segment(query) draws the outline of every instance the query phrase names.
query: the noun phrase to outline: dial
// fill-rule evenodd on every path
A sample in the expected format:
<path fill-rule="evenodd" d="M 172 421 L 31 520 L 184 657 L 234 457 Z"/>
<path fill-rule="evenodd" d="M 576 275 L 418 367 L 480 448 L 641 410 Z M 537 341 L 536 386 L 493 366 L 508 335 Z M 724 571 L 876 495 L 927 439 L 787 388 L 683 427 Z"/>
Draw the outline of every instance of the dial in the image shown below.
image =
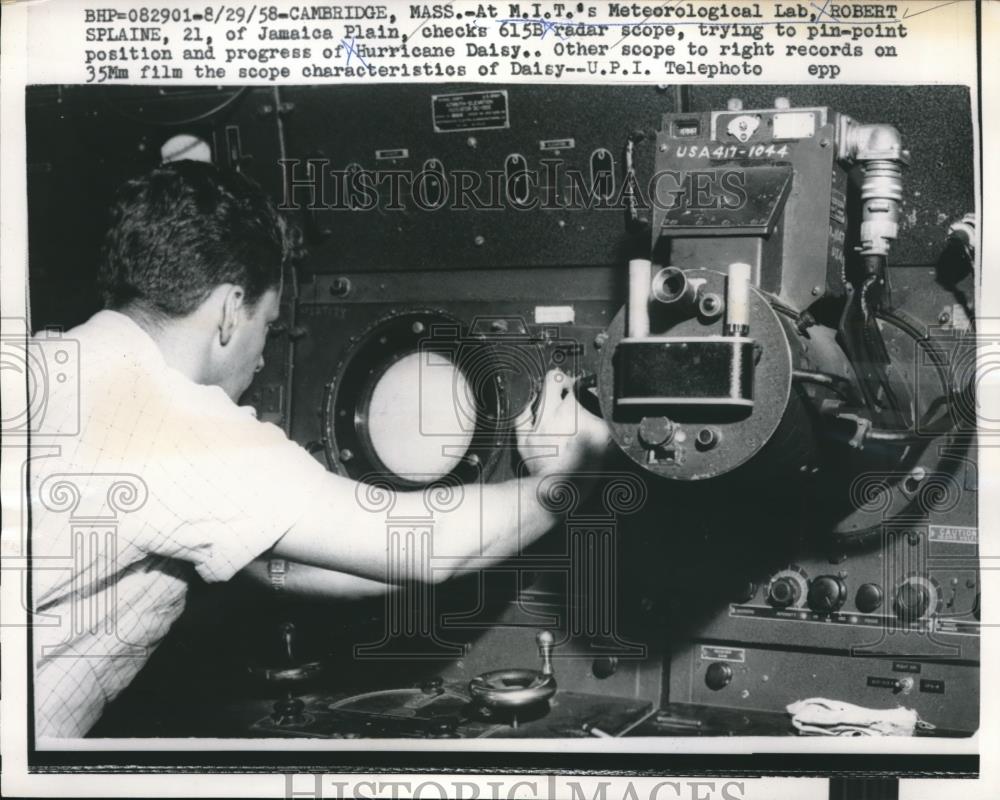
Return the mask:
<path fill-rule="evenodd" d="M 769 604 L 777 608 L 785 608 L 801 606 L 805 599 L 807 587 L 805 576 L 798 568 L 790 567 L 773 574 L 767 588 L 767 600 Z"/>
<path fill-rule="evenodd" d="M 795 605 L 801 597 L 801 591 L 796 581 L 788 577 L 782 577 L 774 580 L 770 585 L 768 597 L 770 603 L 775 606 L 783 608 Z"/>

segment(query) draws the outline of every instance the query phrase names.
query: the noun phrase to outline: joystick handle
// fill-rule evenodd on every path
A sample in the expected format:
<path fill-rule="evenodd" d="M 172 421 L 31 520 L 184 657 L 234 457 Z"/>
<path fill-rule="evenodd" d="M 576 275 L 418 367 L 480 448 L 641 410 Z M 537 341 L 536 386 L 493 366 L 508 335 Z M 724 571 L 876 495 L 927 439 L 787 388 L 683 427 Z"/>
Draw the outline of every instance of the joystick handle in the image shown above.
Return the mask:
<path fill-rule="evenodd" d="M 538 646 L 542 663 L 541 670 L 542 675 L 553 675 L 553 668 L 551 659 L 554 642 L 554 636 L 549 630 L 542 630 L 536 636 L 536 642 Z"/>

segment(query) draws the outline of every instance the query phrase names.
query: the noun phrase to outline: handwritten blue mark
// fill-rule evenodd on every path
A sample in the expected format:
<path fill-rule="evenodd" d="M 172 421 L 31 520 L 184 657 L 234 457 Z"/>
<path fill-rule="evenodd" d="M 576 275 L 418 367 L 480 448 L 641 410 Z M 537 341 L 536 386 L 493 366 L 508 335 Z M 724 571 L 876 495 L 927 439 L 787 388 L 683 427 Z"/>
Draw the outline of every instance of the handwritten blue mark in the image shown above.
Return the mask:
<path fill-rule="evenodd" d="M 811 6 L 816 9 L 819 13 L 816 18 L 816 21 L 821 21 L 824 15 L 828 17 L 833 21 L 838 23 L 841 21 L 834 17 L 829 13 L 826 10 L 831 0 L 826 0 L 822 8 L 811 2 Z"/>
<path fill-rule="evenodd" d="M 759 21 L 744 21 L 712 22 L 699 20 L 685 21 L 657 21 L 645 20 L 633 22 L 605 22 L 589 20 L 585 23 L 568 20 L 541 20 L 518 18 L 494 19 L 497 24 L 510 24 L 514 23 L 535 24 L 543 26 L 545 32 L 552 28 L 558 36 L 558 27 L 584 24 L 588 26 L 635 28 L 652 25 L 671 26 L 677 27 L 681 26 L 700 25 L 708 27 L 727 27 L 735 25 L 751 27 L 774 25 L 783 25 L 787 26 L 815 24 L 816 20 L 789 19 L 785 20 Z M 822 8 L 814 6 L 822 13 L 833 21 L 841 23 L 839 19 L 832 16 Z M 898 18 L 879 19 L 879 23 L 891 23 L 902 22 Z M 544 34 L 539 38 L 544 38 Z"/>
<path fill-rule="evenodd" d="M 355 42 L 357 41 L 353 36 L 349 43 L 345 40 L 341 38 L 341 43 L 344 47 L 346 51 L 346 65 L 350 65 L 352 56 L 357 57 L 359 61 L 365 68 L 369 68 L 369 66 L 357 51 Z"/>
<path fill-rule="evenodd" d="M 546 20 L 541 21 L 543 27 L 543 31 L 540 38 L 544 39 L 546 35 L 550 30 L 554 32 L 557 37 L 561 39 L 564 38 L 559 32 L 557 26 L 559 23 Z"/>

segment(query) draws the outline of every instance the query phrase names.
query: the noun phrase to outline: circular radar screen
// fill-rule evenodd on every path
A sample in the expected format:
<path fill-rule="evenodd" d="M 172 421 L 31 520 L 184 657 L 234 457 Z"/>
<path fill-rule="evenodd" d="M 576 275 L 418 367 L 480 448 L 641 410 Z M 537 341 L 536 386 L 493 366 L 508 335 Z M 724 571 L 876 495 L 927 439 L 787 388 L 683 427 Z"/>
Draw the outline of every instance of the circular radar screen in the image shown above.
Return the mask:
<path fill-rule="evenodd" d="M 471 388 L 463 373 L 447 358 L 429 351 L 408 353 L 392 363 L 375 382 L 367 410 L 367 428 L 371 446 L 379 461 L 392 473 L 416 482 L 428 482 L 452 473 L 465 456 L 471 444 L 477 420 Z"/>
<path fill-rule="evenodd" d="M 490 343 L 469 336 L 467 330 L 453 317 L 433 309 L 389 313 L 353 339 L 328 386 L 323 408 L 325 453 L 332 468 L 353 479 L 367 482 L 386 481 L 403 489 L 424 487 L 447 476 L 465 482 L 487 478 L 500 458 L 502 445 L 509 434 L 505 375 Z"/>

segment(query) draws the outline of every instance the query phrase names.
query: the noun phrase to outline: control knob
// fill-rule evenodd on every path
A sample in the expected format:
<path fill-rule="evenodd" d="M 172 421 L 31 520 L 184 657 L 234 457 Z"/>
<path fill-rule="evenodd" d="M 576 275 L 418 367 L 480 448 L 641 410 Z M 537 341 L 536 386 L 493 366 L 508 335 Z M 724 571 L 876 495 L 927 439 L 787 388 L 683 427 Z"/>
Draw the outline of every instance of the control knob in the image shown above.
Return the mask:
<path fill-rule="evenodd" d="M 925 579 L 917 578 L 910 578 L 898 587 L 894 602 L 894 609 L 897 616 L 901 621 L 912 622 L 924 617 L 932 608 L 936 601 L 934 588 Z"/>
<path fill-rule="evenodd" d="M 733 670 L 730 665 L 722 662 L 713 662 L 707 667 L 705 675 L 705 682 L 709 689 L 716 691 L 723 689 L 733 680 Z"/>
<path fill-rule="evenodd" d="M 790 568 L 776 573 L 772 578 L 767 588 L 767 600 L 769 604 L 777 608 L 785 608 L 800 605 L 806 590 L 805 577 L 799 572 Z"/>
<path fill-rule="evenodd" d="M 878 584 L 872 583 L 866 583 L 859 587 L 855 597 L 855 604 L 861 613 L 872 613 L 878 609 L 881 605 L 883 600 L 883 593 L 881 588 Z"/>
<path fill-rule="evenodd" d="M 809 587 L 807 598 L 807 603 L 812 610 L 822 613 L 831 613 L 842 607 L 847 598 L 847 590 L 843 580 L 837 576 L 823 575 L 812 580 Z"/>

